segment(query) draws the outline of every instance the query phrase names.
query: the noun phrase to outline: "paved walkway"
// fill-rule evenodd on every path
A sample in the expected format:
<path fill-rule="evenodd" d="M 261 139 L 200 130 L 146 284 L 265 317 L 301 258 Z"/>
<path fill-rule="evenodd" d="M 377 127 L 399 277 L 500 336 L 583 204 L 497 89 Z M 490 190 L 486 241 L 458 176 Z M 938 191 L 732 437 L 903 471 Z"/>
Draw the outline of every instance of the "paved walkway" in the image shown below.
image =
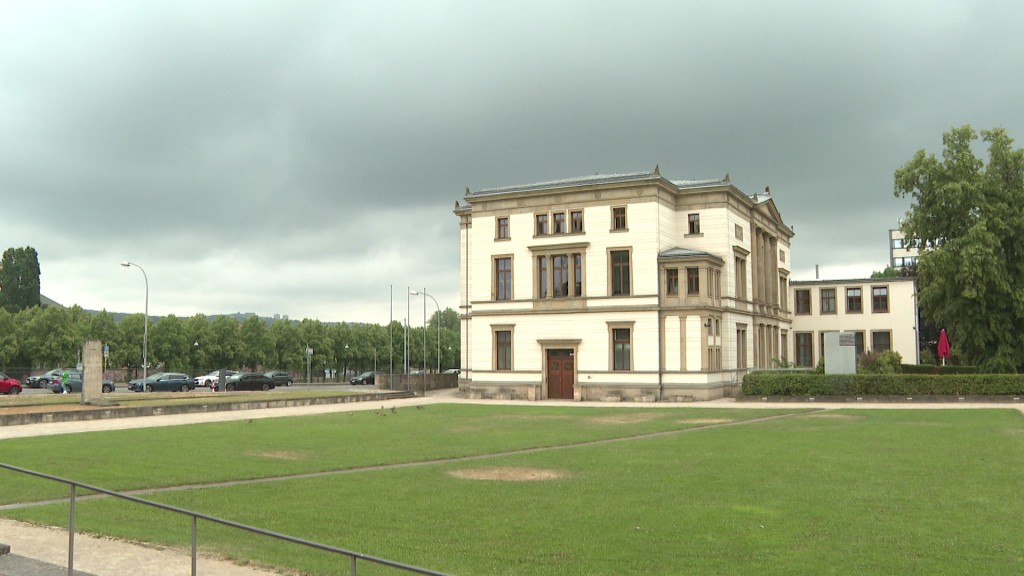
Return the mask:
<path fill-rule="evenodd" d="M 1014 409 L 1024 412 L 1024 405 L 1016 403 L 843 403 L 804 402 L 794 403 L 760 402 L 740 402 L 730 399 L 690 403 L 605 403 L 552 400 L 536 402 L 518 401 L 470 400 L 456 397 L 455 390 L 440 390 L 423 397 L 367 402 L 222 412 L 172 415 L 0 427 L 0 440 L 16 438 L 106 430 L 118 430 L 249 419 L 294 416 L 443 403 L 501 404 L 531 406 L 571 406 L 583 408 L 641 408 L 650 409 L 711 408 L 772 409 L 783 408 L 857 409 Z M 158 574 L 165 576 L 187 575 L 191 573 L 190 555 L 180 551 L 76 534 L 76 573 L 81 570 L 84 576 L 136 576 L 140 574 Z M 68 532 L 62 529 L 37 526 L 0 518 L 0 541 L 11 546 L 12 553 L 25 558 L 0 558 L 0 576 L 47 576 L 67 573 Z M 269 576 L 275 573 L 213 559 L 200 558 L 197 573 L 229 576 Z"/>

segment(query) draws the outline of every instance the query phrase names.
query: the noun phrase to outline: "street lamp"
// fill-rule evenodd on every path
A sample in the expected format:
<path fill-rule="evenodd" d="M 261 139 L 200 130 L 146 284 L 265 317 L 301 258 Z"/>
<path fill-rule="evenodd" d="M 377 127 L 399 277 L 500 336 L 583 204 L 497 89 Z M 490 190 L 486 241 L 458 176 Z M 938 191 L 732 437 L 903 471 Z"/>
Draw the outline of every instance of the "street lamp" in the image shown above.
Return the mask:
<path fill-rule="evenodd" d="M 430 295 L 424 289 L 421 291 L 411 291 L 410 294 L 415 295 L 421 295 L 429 298 L 434 301 L 438 313 L 437 320 L 437 373 L 440 373 L 440 337 L 441 321 L 439 304 L 434 297 Z M 425 306 L 425 298 L 424 300 L 424 308 Z M 426 330 L 426 325 L 424 327 Z"/>
<path fill-rule="evenodd" d="M 147 370 L 148 366 L 147 359 L 148 337 L 148 294 L 149 290 L 148 283 L 148 277 L 144 269 L 138 264 L 128 261 L 121 261 L 121 266 L 126 267 L 135 266 L 143 273 L 145 284 L 145 305 L 144 328 L 143 357 L 143 381 L 144 383 L 147 377 Z"/>

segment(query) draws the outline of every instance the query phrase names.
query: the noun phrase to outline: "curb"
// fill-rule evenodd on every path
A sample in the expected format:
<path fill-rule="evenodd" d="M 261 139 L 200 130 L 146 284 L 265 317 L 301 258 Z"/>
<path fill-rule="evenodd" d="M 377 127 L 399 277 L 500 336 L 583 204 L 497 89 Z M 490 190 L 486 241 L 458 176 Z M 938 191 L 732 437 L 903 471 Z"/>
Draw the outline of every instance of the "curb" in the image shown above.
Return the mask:
<path fill-rule="evenodd" d="M 59 411 L 0 415 L 0 426 L 12 426 L 45 423 L 71 422 L 166 415 L 204 413 L 335 404 L 407 398 L 416 397 L 415 393 L 406 391 L 364 394 L 346 396 L 336 396 L 316 398 L 212 402 L 176 405 L 123 407 L 117 406 L 99 406 L 91 410 Z"/>

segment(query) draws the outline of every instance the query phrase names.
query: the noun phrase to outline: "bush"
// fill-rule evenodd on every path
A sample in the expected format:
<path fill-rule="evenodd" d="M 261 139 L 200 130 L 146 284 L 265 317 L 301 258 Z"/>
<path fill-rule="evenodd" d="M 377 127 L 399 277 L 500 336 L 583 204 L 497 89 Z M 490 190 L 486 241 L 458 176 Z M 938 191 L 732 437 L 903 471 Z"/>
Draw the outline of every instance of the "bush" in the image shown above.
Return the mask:
<path fill-rule="evenodd" d="M 1024 395 L 1024 375 L 1010 374 L 951 374 L 947 375 L 921 374 L 841 374 L 821 375 L 804 371 L 758 371 L 749 373 L 744 378 L 742 388 L 744 395 L 753 396 L 914 396 L 953 395 L 957 396 L 976 395 L 981 396 Z"/>
<path fill-rule="evenodd" d="M 858 373 L 877 374 L 894 374 L 902 372 L 902 358 L 900 354 L 892 350 L 888 350 L 880 353 L 870 351 L 862 353 L 858 361 Z"/>

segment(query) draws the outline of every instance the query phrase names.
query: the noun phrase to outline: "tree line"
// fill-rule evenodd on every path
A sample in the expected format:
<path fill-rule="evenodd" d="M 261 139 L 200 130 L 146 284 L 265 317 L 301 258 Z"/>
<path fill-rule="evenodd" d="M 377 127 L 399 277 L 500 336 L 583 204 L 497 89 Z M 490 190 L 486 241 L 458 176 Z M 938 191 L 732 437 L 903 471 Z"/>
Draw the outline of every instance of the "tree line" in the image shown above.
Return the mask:
<path fill-rule="evenodd" d="M 242 321 L 230 316 L 209 317 L 199 314 L 190 317 L 167 316 L 149 319 L 147 359 L 150 373 L 158 370 L 184 372 L 197 375 L 221 368 L 260 370 L 281 369 L 304 375 L 307 367 L 307 347 L 312 350 L 309 363 L 313 377 L 322 377 L 327 369 L 339 377 L 365 370 L 404 373 L 404 327 L 397 321 L 387 325 L 355 323 L 326 323 L 316 320 L 268 320 L 253 316 Z M 125 368 L 133 374 L 141 371 L 145 318 L 143 314 L 125 315 L 119 321 L 108 311 L 91 313 L 76 305 L 70 308 L 33 306 L 14 313 L 0 307 L 0 365 L 10 374 L 77 365 L 83 341 L 101 340 L 109 349 L 106 361 L 107 368 Z M 432 315 L 426 329 L 426 355 L 424 359 L 424 327 L 409 328 L 409 360 L 412 370 L 425 366 L 429 372 L 437 368 L 439 351 L 441 369 L 458 368 L 460 355 L 459 318 L 455 311 L 448 309 Z"/>

